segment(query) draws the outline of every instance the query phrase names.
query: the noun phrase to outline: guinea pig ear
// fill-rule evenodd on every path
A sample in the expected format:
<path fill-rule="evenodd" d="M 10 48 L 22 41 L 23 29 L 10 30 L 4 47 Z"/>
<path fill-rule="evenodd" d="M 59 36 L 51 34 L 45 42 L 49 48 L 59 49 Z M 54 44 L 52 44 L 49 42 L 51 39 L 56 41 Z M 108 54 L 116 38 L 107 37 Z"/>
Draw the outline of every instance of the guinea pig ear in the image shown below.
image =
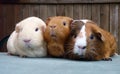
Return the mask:
<path fill-rule="evenodd" d="M 15 30 L 18 34 L 20 30 L 20 29 L 21 28 L 17 25 L 15 28 Z"/>
<path fill-rule="evenodd" d="M 81 29 L 81 28 L 84 24 L 82 21 L 78 20 L 73 20 L 73 21 L 71 25 L 71 29 Z"/>
<path fill-rule="evenodd" d="M 72 19 L 70 19 L 70 24 L 72 24 L 74 20 Z"/>
<path fill-rule="evenodd" d="M 41 28 L 42 32 L 45 32 L 46 27 L 44 26 L 39 27 Z"/>
<path fill-rule="evenodd" d="M 49 21 L 53 18 L 51 17 L 50 17 L 46 19 L 46 25 L 48 25 Z"/>
<path fill-rule="evenodd" d="M 98 39 L 102 41 L 105 41 L 105 39 L 101 32 L 96 32 L 95 35 L 97 38 Z"/>

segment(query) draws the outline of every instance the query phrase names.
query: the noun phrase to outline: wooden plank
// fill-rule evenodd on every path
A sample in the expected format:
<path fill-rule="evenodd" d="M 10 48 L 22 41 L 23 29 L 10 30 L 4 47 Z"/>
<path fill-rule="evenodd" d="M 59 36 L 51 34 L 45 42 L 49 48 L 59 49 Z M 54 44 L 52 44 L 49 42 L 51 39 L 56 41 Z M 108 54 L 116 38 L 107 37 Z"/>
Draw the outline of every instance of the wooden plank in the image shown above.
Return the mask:
<path fill-rule="evenodd" d="M 83 5 L 79 5 L 79 19 L 83 19 Z"/>
<path fill-rule="evenodd" d="M 15 24 L 13 25 L 17 26 L 15 25 L 22 20 L 23 20 L 23 12 L 24 6 L 22 5 L 14 5 L 14 9 L 15 13 L 14 11 L 15 17 L 14 15 L 15 19 Z"/>
<path fill-rule="evenodd" d="M 44 22 L 47 18 L 47 5 L 40 5 L 40 18 L 44 20 Z"/>
<path fill-rule="evenodd" d="M 3 10 L 2 11 L 3 15 L 2 13 L 3 17 L 2 20 L 3 18 L 3 23 L 2 30 L 3 34 L 2 39 L 4 37 L 6 32 L 5 31 L 5 24 L 6 20 L 5 22 L 6 18 L 6 6 L 4 5 L 2 5 Z"/>
<path fill-rule="evenodd" d="M 24 19 L 30 16 L 30 5 L 24 5 L 23 7 L 22 14 L 24 15 L 21 15 L 23 18 Z"/>
<path fill-rule="evenodd" d="M 4 32 L 3 31 L 4 22 L 3 21 L 4 17 L 3 13 L 4 15 L 3 10 L 4 6 L 2 5 L 0 5 L 0 40 L 1 40 Z"/>
<path fill-rule="evenodd" d="M 65 16 L 67 16 L 73 18 L 73 5 L 65 5 Z"/>
<path fill-rule="evenodd" d="M 4 27 L 3 29 L 4 25 L 4 6 L 2 5 L 0 5 L 0 39 L 1 41 L 4 36 Z M 3 52 L 4 50 L 3 46 L 0 44 L 1 45 L 0 48 L 0 52 Z"/>
<path fill-rule="evenodd" d="M 73 6 L 73 18 L 76 19 L 82 19 L 83 17 L 83 6 L 81 5 L 77 5 L 79 4 Z"/>
<path fill-rule="evenodd" d="M 100 27 L 108 31 L 110 31 L 110 26 L 109 23 L 110 25 L 109 20 L 110 22 L 109 17 L 110 14 L 108 13 L 110 12 L 109 8 L 109 4 L 103 4 L 101 5 L 100 6 Z"/>
<path fill-rule="evenodd" d="M 96 24 L 100 26 L 100 5 L 98 4 L 93 4 L 92 7 L 92 13 L 91 11 L 92 17 L 92 21 L 94 21 L 96 23 L 98 23 Z"/>
<path fill-rule="evenodd" d="M 118 24 L 118 52 L 120 55 L 120 6 L 119 4 L 118 15 L 118 21 L 119 19 Z"/>
<path fill-rule="evenodd" d="M 117 41 L 118 44 L 118 5 L 114 4 L 110 4 L 110 31 L 115 37 Z"/>
<path fill-rule="evenodd" d="M 39 17 L 40 15 L 39 6 L 37 5 L 25 5 L 25 7 L 23 9 L 23 18 L 25 18 L 33 16 Z M 23 6 L 24 6 L 24 5 L 23 4 Z"/>
<path fill-rule="evenodd" d="M 109 3 L 107 4 L 112 3 L 119 3 L 120 1 L 120 0 L 1 0 L 0 3 L 13 3 L 13 4 L 17 3 L 15 4 L 20 3 L 24 3 L 24 4 L 26 3 L 37 4 L 35 3 L 40 4 L 71 4 L 76 3 L 74 4 L 79 3 Z"/>
<path fill-rule="evenodd" d="M 56 15 L 59 16 L 64 16 L 65 14 L 65 9 L 64 5 L 57 5 L 56 11 Z"/>
<path fill-rule="evenodd" d="M 38 5 L 30 5 L 29 8 L 29 16 L 34 16 L 39 17 L 40 16 L 39 7 Z"/>
<path fill-rule="evenodd" d="M 3 7 L 3 11 L 2 9 L 3 15 L 3 19 L 2 17 L 4 24 L 2 28 L 3 28 L 3 34 L 4 32 L 3 37 L 7 35 L 11 34 L 11 33 L 14 29 L 13 30 L 14 24 L 13 26 L 14 22 L 14 7 L 11 5 L 2 5 Z M 8 13 L 9 11 L 9 15 Z"/>
<path fill-rule="evenodd" d="M 4 33 L 4 22 L 5 16 L 4 18 L 5 14 L 4 12 L 5 10 L 4 11 L 5 7 L 6 6 L 0 5 L 0 11 L 1 9 L 0 14 L 0 18 L 1 16 L 0 21 L 1 19 L 0 28 L 0 40 L 3 39 L 5 31 Z M 3 52 L 5 48 L 1 45 L 0 48 L 0 52 Z M 2 44 L 2 43 L 1 42 L 1 44 Z"/>
<path fill-rule="evenodd" d="M 90 12 L 92 12 L 91 8 L 91 4 L 84 4 L 83 7 L 83 19 L 90 19 L 91 21 L 92 17 L 92 13 Z"/>
<path fill-rule="evenodd" d="M 51 17 L 56 16 L 56 5 L 48 5 L 47 9 L 47 13 L 48 17 Z"/>
<path fill-rule="evenodd" d="M 79 5 L 73 5 L 73 19 L 79 19 Z"/>
<path fill-rule="evenodd" d="M 14 28 L 14 23 L 15 25 L 14 21 L 15 17 L 14 19 L 14 6 L 12 5 L 6 5 L 5 8 L 6 6 L 5 11 L 6 11 L 5 14 L 5 22 L 4 26 L 5 32 L 5 36 L 11 34 L 13 32 Z M 9 15 L 8 13 L 9 11 Z M 6 22 L 6 20 L 7 20 L 7 21 Z"/>

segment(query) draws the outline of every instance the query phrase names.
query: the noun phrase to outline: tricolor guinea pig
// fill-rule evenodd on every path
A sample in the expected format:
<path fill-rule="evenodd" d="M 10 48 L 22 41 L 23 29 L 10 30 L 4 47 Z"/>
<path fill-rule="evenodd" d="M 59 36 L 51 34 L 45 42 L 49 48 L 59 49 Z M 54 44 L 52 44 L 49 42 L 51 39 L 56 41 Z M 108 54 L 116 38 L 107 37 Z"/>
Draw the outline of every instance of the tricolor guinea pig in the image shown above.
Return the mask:
<path fill-rule="evenodd" d="M 116 41 L 113 35 L 97 26 L 97 24 L 92 21 L 88 20 L 74 20 L 71 25 L 71 32 L 70 37 L 69 37 L 67 42 L 65 46 L 66 51 L 66 55 L 65 57 L 72 59 L 78 59 L 83 58 L 89 60 L 113 60 L 110 57 L 114 55 L 116 52 L 117 46 Z"/>
<path fill-rule="evenodd" d="M 46 21 L 47 28 L 46 29 L 44 35 L 45 40 L 47 43 L 47 47 L 48 55 L 54 57 L 63 57 L 64 53 L 64 44 L 66 40 L 67 39 L 69 34 L 70 34 L 70 25 L 72 21 L 72 18 L 67 17 L 63 16 L 56 16 L 54 17 L 49 17 Z"/>
<path fill-rule="evenodd" d="M 9 54 L 18 55 L 22 57 L 42 57 L 47 55 L 46 42 L 44 41 L 43 32 L 45 31 L 46 25 L 40 18 L 36 17 L 29 17 L 25 19 L 16 24 L 15 31 L 13 31 L 9 38 L 7 42 L 7 49 Z"/>

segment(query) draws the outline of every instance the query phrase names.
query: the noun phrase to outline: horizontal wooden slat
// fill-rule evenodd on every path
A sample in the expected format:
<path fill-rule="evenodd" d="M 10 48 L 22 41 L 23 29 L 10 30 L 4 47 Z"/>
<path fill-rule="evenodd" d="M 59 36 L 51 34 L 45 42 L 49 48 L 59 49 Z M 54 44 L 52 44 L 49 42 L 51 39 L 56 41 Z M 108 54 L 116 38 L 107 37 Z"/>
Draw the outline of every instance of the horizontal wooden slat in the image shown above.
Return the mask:
<path fill-rule="evenodd" d="M 0 0 L 0 3 L 18 3 L 16 4 L 20 3 L 24 3 L 22 4 L 27 3 L 28 3 L 37 4 L 35 3 L 40 4 L 69 4 L 74 3 L 72 4 L 77 3 L 120 3 L 120 0 Z"/>

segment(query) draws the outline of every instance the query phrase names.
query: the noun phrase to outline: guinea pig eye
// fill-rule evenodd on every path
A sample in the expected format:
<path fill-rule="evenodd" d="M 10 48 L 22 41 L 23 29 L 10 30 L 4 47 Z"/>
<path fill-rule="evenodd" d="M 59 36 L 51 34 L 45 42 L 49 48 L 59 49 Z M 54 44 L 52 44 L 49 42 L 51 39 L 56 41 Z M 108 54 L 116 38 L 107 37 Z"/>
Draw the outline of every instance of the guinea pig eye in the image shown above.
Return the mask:
<path fill-rule="evenodd" d="M 64 27 L 66 24 L 66 22 L 63 22 Z"/>
<path fill-rule="evenodd" d="M 91 40 L 94 39 L 94 35 L 91 34 L 90 38 Z"/>
<path fill-rule="evenodd" d="M 35 29 L 36 33 L 39 29 L 37 28 Z"/>
<path fill-rule="evenodd" d="M 85 46 L 81 49 L 85 49 L 87 47 Z"/>

